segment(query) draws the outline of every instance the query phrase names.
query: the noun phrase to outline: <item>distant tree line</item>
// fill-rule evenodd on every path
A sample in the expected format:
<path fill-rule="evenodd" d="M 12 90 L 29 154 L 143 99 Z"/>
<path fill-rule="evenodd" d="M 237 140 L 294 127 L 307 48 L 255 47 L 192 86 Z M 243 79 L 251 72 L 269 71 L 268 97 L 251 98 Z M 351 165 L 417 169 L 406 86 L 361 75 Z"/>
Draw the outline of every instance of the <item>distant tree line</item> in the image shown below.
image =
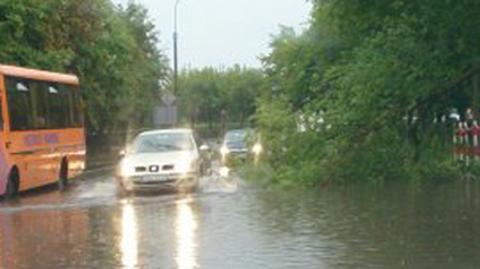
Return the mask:
<path fill-rule="evenodd" d="M 310 26 L 301 34 L 284 27 L 271 43 L 272 52 L 262 58 L 268 86 L 259 99 L 256 119 L 269 155 L 269 163 L 275 168 L 277 180 L 297 181 L 315 184 L 323 181 L 362 180 L 377 181 L 426 177 L 443 178 L 458 174 L 458 166 L 451 162 L 451 151 L 443 147 L 434 131 L 434 115 L 444 115 L 452 108 L 464 109 L 472 105 L 478 114 L 478 88 L 467 75 L 477 65 L 480 53 L 479 1 L 440 1 L 436 0 L 412 1 L 354 0 L 314 0 Z M 306 118 L 321 114 L 326 128 L 313 128 L 304 132 L 296 132 L 299 116 Z"/>
<path fill-rule="evenodd" d="M 222 119 L 222 115 L 231 127 L 239 128 L 251 125 L 252 116 L 256 110 L 256 98 L 259 94 L 263 85 L 263 73 L 259 70 L 251 68 L 246 68 L 237 65 L 229 68 L 214 68 L 208 67 L 200 69 L 183 70 L 180 74 L 179 79 L 179 94 L 180 116 L 182 121 L 194 127 L 201 127 L 203 125 L 210 130 L 214 129 L 218 129 Z"/>
<path fill-rule="evenodd" d="M 108 0 L 1 0 L 0 5 L 0 63 L 75 74 L 79 76 L 86 107 L 88 134 L 102 140 L 108 140 L 113 136 L 124 136 L 126 129 L 149 125 L 151 120 L 151 112 L 159 94 L 159 82 L 167 79 L 169 71 L 165 55 L 158 49 L 158 35 L 144 8 L 131 2 L 125 7 L 116 6 Z"/>

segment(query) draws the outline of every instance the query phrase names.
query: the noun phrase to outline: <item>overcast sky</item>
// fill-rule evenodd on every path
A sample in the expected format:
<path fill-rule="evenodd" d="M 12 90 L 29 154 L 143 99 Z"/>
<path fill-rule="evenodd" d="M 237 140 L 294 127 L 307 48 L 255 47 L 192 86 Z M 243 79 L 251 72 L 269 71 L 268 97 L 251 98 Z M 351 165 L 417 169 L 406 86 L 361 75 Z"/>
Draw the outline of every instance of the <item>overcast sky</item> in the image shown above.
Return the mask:
<path fill-rule="evenodd" d="M 279 25 L 291 26 L 298 30 L 306 27 L 311 6 L 306 0 L 181 0 L 179 8 L 179 64 L 181 68 L 187 67 L 222 66 L 229 66 L 237 63 L 244 65 L 255 67 L 261 66 L 258 56 L 268 52 L 268 45 L 272 35 L 279 31 Z M 150 16 L 154 21 L 160 34 L 161 44 L 158 45 L 167 53 L 168 57 L 172 59 L 173 6 L 176 0 L 135 0 L 148 8 Z M 112 0 L 116 3 L 125 4 L 129 0 Z"/>

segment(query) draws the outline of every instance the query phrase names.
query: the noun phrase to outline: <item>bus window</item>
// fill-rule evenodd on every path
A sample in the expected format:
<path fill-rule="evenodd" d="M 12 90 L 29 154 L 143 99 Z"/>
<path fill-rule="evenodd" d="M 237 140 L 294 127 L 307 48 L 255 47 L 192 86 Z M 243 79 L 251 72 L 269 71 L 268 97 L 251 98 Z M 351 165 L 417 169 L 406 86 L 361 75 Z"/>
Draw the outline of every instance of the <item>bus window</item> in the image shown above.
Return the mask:
<path fill-rule="evenodd" d="M 7 98 L 9 106 L 10 122 L 10 126 L 11 130 L 27 130 L 33 128 L 33 124 L 32 115 L 33 117 L 32 109 L 30 101 L 30 90 L 26 81 L 8 77 L 6 78 L 7 94 Z"/>
<path fill-rule="evenodd" d="M 75 126 L 78 127 L 83 127 L 84 123 L 83 111 L 82 104 L 82 98 L 80 93 L 78 89 L 74 89 L 73 91 L 74 103 L 74 116 Z"/>
<path fill-rule="evenodd" d="M 52 84 L 48 86 L 49 106 L 49 116 L 50 128 L 54 129 L 65 128 L 72 126 L 69 119 L 70 111 L 68 99 L 68 91 L 66 91 L 64 87 L 56 84 Z"/>
<path fill-rule="evenodd" d="M 7 78 L 7 91 L 11 125 L 11 130 L 59 129 L 77 127 L 83 127 L 83 117 L 80 92 L 73 86 L 64 84 L 43 82 L 34 80 L 22 80 L 14 78 Z"/>
<path fill-rule="evenodd" d="M 38 81 L 29 81 L 31 101 L 33 113 L 33 124 L 34 129 L 46 129 L 48 125 L 47 126 L 48 118 L 48 93 L 46 88 L 46 84 Z"/>
<path fill-rule="evenodd" d="M 60 85 L 61 92 L 62 91 L 66 93 L 65 100 L 67 107 L 67 112 L 65 115 L 67 119 L 68 117 L 69 123 L 69 127 L 79 127 L 83 126 L 83 125 L 79 123 L 79 116 L 80 118 L 79 112 L 77 108 L 77 97 L 78 95 L 77 90 L 74 86 L 68 85 Z"/>
<path fill-rule="evenodd" d="M 68 92 L 68 99 L 69 113 L 70 127 L 71 127 L 75 126 L 74 113 L 75 113 L 74 108 L 74 104 L 73 93 L 69 87 L 68 86 L 64 86 L 65 88 Z"/>

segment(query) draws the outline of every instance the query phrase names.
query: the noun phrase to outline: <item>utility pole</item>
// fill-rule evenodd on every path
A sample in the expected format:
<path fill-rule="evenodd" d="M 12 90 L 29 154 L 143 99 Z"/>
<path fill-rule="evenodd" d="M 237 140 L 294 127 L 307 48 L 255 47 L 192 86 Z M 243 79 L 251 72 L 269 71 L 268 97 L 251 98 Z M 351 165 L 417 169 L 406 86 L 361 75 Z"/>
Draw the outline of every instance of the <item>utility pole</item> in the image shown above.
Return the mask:
<path fill-rule="evenodd" d="M 178 6 L 180 2 L 180 0 L 176 0 L 174 10 L 174 31 L 173 35 L 174 57 L 174 90 L 173 94 L 176 96 L 178 93 L 178 21 L 177 23 L 178 15 L 177 17 L 178 10 Z"/>

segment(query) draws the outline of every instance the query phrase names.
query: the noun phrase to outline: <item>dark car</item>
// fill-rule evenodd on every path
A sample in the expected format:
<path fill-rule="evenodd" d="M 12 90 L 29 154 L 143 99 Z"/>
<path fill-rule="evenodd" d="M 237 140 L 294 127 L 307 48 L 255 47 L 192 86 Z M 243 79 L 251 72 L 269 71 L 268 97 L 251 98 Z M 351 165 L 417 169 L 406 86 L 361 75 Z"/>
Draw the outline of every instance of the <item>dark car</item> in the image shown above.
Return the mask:
<path fill-rule="evenodd" d="M 229 166 L 239 161 L 245 161 L 249 159 L 258 157 L 263 150 L 258 138 L 253 130 L 249 129 L 240 129 L 236 130 L 231 130 L 226 133 L 224 137 L 224 140 L 220 149 L 220 153 L 222 157 L 222 164 Z"/>

